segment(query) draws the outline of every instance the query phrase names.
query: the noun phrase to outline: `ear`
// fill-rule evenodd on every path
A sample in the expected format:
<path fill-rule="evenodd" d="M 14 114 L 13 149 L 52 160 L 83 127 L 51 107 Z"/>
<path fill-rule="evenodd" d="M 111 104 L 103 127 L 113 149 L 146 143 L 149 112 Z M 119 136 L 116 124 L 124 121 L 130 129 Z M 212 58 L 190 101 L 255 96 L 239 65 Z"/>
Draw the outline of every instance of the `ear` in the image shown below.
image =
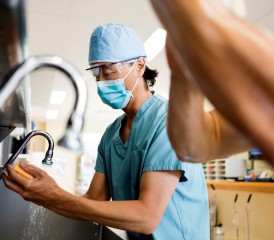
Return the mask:
<path fill-rule="evenodd" d="M 141 57 L 136 61 L 136 65 L 137 73 L 139 77 L 143 76 L 144 73 L 146 68 L 146 62 L 145 58 Z"/>

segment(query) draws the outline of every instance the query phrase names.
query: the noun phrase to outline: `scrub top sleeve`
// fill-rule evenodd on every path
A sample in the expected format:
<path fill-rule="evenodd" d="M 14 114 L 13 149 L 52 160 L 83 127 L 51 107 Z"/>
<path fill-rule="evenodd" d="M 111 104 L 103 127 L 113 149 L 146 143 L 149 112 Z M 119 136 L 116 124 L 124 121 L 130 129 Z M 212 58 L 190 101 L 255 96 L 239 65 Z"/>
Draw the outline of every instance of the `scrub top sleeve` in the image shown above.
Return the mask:
<path fill-rule="evenodd" d="M 167 134 L 166 125 L 166 120 L 164 119 L 160 124 L 152 140 L 148 149 L 144 164 L 143 171 L 143 172 L 152 171 L 161 171 L 168 170 L 172 171 L 181 170 L 182 172 L 181 179 L 180 177 L 180 182 L 188 181 L 184 174 L 184 163 L 182 162 L 178 159 L 176 154 L 172 147 Z"/>
<path fill-rule="evenodd" d="M 96 171 L 101 173 L 106 174 L 106 166 L 104 158 L 103 144 L 104 145 L 103 141 L 104 137 L 103 136 L 98 147 L 98 152 L 96 161 L 95 170 Z"/>

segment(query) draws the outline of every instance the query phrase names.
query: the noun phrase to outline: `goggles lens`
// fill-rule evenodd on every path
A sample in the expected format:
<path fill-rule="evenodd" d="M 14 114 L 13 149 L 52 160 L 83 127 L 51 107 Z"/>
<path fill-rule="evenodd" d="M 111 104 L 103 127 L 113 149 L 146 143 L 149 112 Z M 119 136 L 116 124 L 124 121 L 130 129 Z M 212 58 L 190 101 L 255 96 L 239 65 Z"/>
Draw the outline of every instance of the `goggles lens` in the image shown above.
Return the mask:
<path fill-rule="evenodd" d="M 119 63 L 112 63 L 101 65 L 95 66 L 85 70 L 90 70 L 95 77 L 98 78 L 101 71 L 102 72 L 114 73 L 118 71 L 120 73 L 121 73 L 122 67 L 122 66 L 121 62 L 117 62 Z"/>
<path fill-rule="evenodd" d="M 120 74 L 122 71 L 122 64 L 135 62 L 137 60 L 135 59 L 133 60 L 126 61 L 120 62 L 111 63 L 100 65 L 101 64 L 95 65 L 93 66 L 87 69 L 86 68 L 87 72 L 89 69 L 92 73 L 94 77 L 99 78 L 100 72 L 107 73 L 116 73 L 118 71 Z"/>

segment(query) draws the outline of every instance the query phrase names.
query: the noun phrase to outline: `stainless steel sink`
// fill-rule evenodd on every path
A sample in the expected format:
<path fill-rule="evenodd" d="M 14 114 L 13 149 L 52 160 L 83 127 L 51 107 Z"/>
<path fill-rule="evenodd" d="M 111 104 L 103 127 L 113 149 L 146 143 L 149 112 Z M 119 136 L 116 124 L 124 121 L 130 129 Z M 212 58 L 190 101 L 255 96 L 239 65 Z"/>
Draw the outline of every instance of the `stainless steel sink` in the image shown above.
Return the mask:
<path fill-rule="evenodd" d="M 11 69 L 18 65 L 27 58 L 26 49 L 26 28 L 24 12 L 24 0 L 18 1 L 4 0 L 0 0 L 0 88 L 4 85 L 7 80 L 7 76 Z M 30 91 L 30 86 L 27 79 L 24 80 L 20 86 L 10 97 L 0 109 L 0 141 L 1 143 L 8 134 L 16 127 L 23 127 L 30 130 L 30 113 L 29 109 L 30 101 L 27 92 Z"/>

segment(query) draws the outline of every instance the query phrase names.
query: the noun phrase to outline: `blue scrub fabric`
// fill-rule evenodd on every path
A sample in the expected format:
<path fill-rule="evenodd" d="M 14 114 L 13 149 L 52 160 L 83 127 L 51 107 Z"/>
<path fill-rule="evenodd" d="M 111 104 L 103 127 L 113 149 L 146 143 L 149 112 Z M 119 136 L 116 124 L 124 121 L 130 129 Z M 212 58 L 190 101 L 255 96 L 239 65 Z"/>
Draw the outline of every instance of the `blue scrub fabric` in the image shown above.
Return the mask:
<path fill-rule="evenodd" d="M 166 122 L 168 101 L 159 95 L 155 93 L 143 104 L 136 114 L 129 136 L 125 144 L 120 138 L 120 130 L 124 114 L 115 120 L 106 130 L 102 138 L 98 147 L 98 155 L 95 169 L 96 171 L 107 175 L 112 200 L 137 200 L 139 196 L 140 184 L 143 172 L 166 170 L 168 171 L 181 170 L 182 174 L 179 182 L 168 204 L 160 223 L 153 233 L 149 236 L 137 233 L 129 233 L 141 239 L 171 240 L 209 240 L 209 217 L 208 196 L 204 173 L 201 164 L 193 164 L 179 161 L 169 141 L 166 129 Z"/>

